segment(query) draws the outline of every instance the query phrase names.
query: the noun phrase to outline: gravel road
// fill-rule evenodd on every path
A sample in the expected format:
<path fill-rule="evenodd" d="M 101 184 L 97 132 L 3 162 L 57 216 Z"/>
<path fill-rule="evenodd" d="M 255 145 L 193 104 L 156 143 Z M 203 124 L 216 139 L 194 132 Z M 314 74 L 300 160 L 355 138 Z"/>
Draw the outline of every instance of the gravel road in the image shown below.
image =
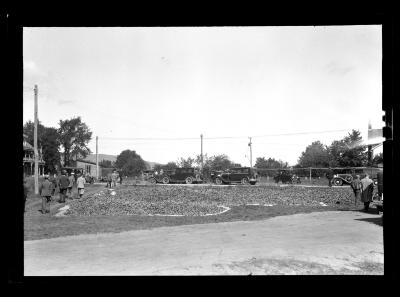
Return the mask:
<path fill-rule="evenodd" d="M 25 276 L 44 275 L 52 276 L 73 275 L 221 275 L 276 274 L 383 274 L 383 228 L 375 222 L 380 219 L 380 215 L 349 211 L 333 211 L 275 217 L 267 220 L 179 226 L 114 233 L 82 235 L 24 242 Z"/>

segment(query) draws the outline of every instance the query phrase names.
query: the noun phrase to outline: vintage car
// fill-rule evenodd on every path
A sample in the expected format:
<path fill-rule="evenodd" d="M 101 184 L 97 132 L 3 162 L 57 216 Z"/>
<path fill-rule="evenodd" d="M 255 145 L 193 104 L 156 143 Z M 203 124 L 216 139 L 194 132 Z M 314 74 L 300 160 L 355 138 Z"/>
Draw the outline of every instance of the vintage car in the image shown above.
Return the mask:
<path fill-rule="evenodd" d="M 174 183 L 179 183 L 183 182 L 187 184 L 197 183 L 201 183 L 202 182 L 202 178 L 201 173 L 197 172 L 195 168 L 176 168 L 174 169 L 165 171 L 160 174 L 154 174 L 148 179 L 152 184 L 161 183 L 165 184 Z"/>
<path fill-rule="evenodd" d="M 332 180 L 332 183 L 337 186 L 348 185 L 350 185 L 352 181 L 356 178 L 356 174 L 335 174 Z M 374 180 L 374 185 L 376 186 L 378 185 L 378 181 L 377 177 L 372 177 L 373 182 Z M 363 178 L 367 175 L 364 173 L 362 173 L 357 175 L 361 176 L 360 177 L 361 180 Z"/>
<path fill-rule="evenodd" d="M 210 177 L 212 182 L 215 183 L 215 181 L 216 177 L 224 172 L 223 170 L 214 170 L 210 172 Z"/>
<path fill-rule="evenodd" d="M 215 177 L 215 182 L 217 185 L 226 184 L 233 184 L 238 183 L 246 185 L 248 184 L 255 185 L 257 181 L 257 173 L 255 169 L 254 168 L 246 167 L 238 167 L 229 169 L 217 174 Z"/>
<path fill-rule="evenodd" d="M 291 183 L 289 184 L 296 183 L 301 183 L 300 177 L 287 171 L 281 171 L 276 175 L 274 176 L 274 180 L 277 184 L 278 183 L 281 181 L 283 183 Z"/>

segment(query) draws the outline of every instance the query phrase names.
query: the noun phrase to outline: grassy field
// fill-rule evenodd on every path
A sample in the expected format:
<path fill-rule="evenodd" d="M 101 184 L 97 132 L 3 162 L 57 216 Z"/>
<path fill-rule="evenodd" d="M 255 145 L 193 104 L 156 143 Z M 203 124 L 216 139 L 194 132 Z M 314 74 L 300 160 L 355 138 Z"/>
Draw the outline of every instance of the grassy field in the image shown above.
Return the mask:
<path fill-rule="evenodd" d="M 320 188 L 324 191 L 330 191 L 343 196 L 343 203 L 327 203 L 325 207 L 313 202 L 321 200 L 327 202 L 329 197 L 318 197 L 309 203 L 300 204 L 293 202 L 294 197 L 313 194 L 316 189 L 312 188 L 303 188 L 294 186 L 284 187 L 268 186 L 255 188 L 251 186 L 225 187 L 215 187 L 207 194 L 199 193 L 200 187 L 187 187 L 158 185 L 154 187 L 131 187 L 137 195 L 146 191 L 153 191 L 152 204 L 159 194 L 168 193 L 168 197 L 178 203 L 187 204 L 187 199 L 182 199 L 173 191 L 183 191 L 184 196 L 193 193 L 192 202 L 196 204 L 197 199 L 208 201 L 214 199 L 221 203 L 230 207 L 229 211 L 218 215 L 204 216 L 189 215 L 185 216 L 152 216 L 131 214 L 127 215 L 106 215 L 102 214 L 86 215 L 68 215 L 64 217 L 58 217 L 54 216 L 64 204 L 56 202 L 58 195 L 56 194 L 51 204 L 51 213 L 46 215 L 40 213 L 41 198 L 31 194 L 27 199 L 24 221 L 24 240 L 31 240 L 81 234 L 128 231 L 129 230 L 148 229 L 166 226 L 226 222 L 231 221 L 262 220 L 277 216 L 320 211 L 343 210 L 358 210 L 362 208 L 360 202 L 357 207 L 350 203 L 344 203 L 346 188 Z M 105 185 L 87 185 L 85 196 L 82 200 L 67 200 L 67 204 L 74 205 L 84 205 L 84 201 L 92 201 L 89 199 L 98 199 L 101 204 L 108 207 L 106 203 L 116 204 L 116 200 L 108 196 L 104 203 L 100 198 L 95 198 L 95 194 L 105 190 Z M 269 207 L 263 206 L 247 205 L 243 202 L 250 203 L 263 201 L 263 191 L 271 191 L 276 194 L 293 197 L 283 198 L 282 202 Z M 129 190 L 129 186 L 120 186 L 116 189 L 118 193 L 125 193 L 121 190 Z M 146 202 L 146 197 L 133 196 L 136 202 L 140 200 Z M 248 190 L 255 191 L 252 197 L 245 198 Z M 144 188 L 138 192 L 138 188 Z"/>

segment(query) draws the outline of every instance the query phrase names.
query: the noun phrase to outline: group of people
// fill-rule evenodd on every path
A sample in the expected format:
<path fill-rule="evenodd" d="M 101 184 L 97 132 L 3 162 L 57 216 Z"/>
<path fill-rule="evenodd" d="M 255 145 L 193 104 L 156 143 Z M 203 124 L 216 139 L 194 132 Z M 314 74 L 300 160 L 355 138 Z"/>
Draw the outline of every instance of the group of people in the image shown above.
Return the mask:
<path fill-rule="evenodd" d="M 85 183 L 85 179 L 82 173 L 77 175 L 79 175 L 76 179 L 73 172 L 68 177 L 66 172 L 62 170 L 61 175 L 58 179 L 55 174 L 50 179 L 49 175 L 44 175 L 44 181 L 40 185 L 39 189 L 39 193 L 42 198 L 42 207 L 41 209 L 42 213 L 50 213 L 50 204 L 52 196 L 54 196 L 56 188 L 59 187 L 59 203 L 64 203 L 67 197 L 73 200 L 73 189 L 76 184 L 78 192 L 78 198 L 82 197 L 84 193 Z"/>
<path fill-rule="evenodd" d="M 122 179 L 122 174 L 121 172 L 119 173 L 114 169 L 112 172 L 107 175 L 107 186 L 105 187 L 113 188 L 111 187 L 116 187 L 117 183 L 120 182 L 118 183 L 122 184 L 123 177 Z"/>
<path fill-rule="evenodd" d="M 351 183 L 351 187 L 353 190 L 355 197 L 355 205 L 359 199 L 360 200 L 364 203 L 364 211 L 368 212 L 370 203 L 373 201 L 373 197 L 374 183 L 372 179 L 371 180 L 368 174 L 364 177 L 364 178 L 360 180 L 360 175 L 356 175 L 356 177 Z"/>

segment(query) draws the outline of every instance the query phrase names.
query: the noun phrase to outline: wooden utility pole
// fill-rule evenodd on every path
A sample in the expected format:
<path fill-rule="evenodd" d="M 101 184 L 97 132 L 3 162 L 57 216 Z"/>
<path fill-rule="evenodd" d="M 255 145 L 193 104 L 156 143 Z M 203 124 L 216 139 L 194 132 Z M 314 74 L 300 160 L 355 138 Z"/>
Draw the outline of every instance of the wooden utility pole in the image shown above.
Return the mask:
<path fill-rule="evenodd" d="M 38 149 L 37 136 L 38 116 L 38 89 L 37 85 L 35 85 L 34 90 L 34 160 L 35 164 L 34 169 L 34 186 L 35 194 L 39 194 L 38 175 Z"/>
<path fill-rule="evenodd" d="M 98 157 L 98 136 L 96 136 L 96 178 L 98 181 L 99 177 L 99 172 Z"/>
<path fill-rule="evenodd" d="M 249 137 L 250 142 L 249 142 L 248 146 L 249 144 L 250 150 L 250 167 L 252 167 L 252 146 L 251 137 Z"/>
<path fill-rule="evenodd" d="M 372 145 L 368 145 L 368 149 L 367 154 L 368 158 L 367 162 L 367 166 L 372 166 L 373 153 L 372 150 Z M 368 132 L 373 129 L 372 128 L 371 121 L 369 121 L 368 124 Z"/>
<path fill-rule="evenodd" d="M 202 134 L 200 135 L 201 139 L 201 172 L 203 169 L 203 136 Z"/>

